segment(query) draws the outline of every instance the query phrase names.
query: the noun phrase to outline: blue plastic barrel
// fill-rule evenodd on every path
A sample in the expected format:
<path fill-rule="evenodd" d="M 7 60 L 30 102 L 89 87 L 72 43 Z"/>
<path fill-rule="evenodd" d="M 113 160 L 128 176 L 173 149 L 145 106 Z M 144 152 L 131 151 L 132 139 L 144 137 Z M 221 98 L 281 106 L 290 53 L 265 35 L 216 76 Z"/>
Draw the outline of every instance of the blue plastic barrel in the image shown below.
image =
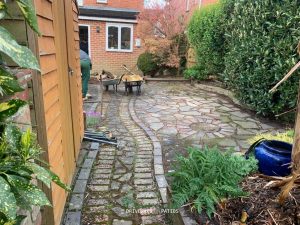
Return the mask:
<path fill-rule="evenodd" d="M 255 156 L 259 163 L 259 171 L 264 174 L 266 175 L 273 176 L 286 176 L 290 174 L 291 172 L 291 167 L 290 169 L 291 161 L 292 145 L 288 143 L 280 141 L 270 140 L 266 140 L 261 142 L 255 147 Z"/>

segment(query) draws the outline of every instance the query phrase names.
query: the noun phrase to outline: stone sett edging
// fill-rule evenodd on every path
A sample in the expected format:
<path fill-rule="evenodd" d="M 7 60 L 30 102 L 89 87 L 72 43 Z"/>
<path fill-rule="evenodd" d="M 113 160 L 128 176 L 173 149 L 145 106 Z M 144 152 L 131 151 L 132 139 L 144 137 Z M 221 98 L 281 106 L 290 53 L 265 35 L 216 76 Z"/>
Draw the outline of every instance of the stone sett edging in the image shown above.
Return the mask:
<path fill-rule="evenodd" d="M 229 90 L 223 88 L 210 85 L 203 84 L 199 83 L 198 83 L 194 85 L 196 87 L 203 90 L 213 92 L 218 94 L 227 96 L 229 98 L 237 105 L 241 106 L 241 107 L 249 109 L 248 107 L 243 104 L 236 98 L 235 97 L 233 92 Z"/>
<path fill-rule="evenodd" d="M 151 140 L 153 145 L 154 166 L 154 173 L 156 182 L 158 186 L 162 201 L 162 202 L 165 206 L 168 202 L 167 191 L 168 185 L 164 172 L 163 164 L 162 151 L 161 145 L 159 140 L 150 128 L 147 127 L 137 116 L 134 109 L 134 102 L 135 98 L 131 98 L 129 104 L 129 110 L 131 117 L 136 124 L 145 131 L 145 132 Z"/>
<path fill-rule="evenodd" d="M 135 123 L 142 128 L 152 141 L 154 150 L 153 152 L 154 156 L 154 172 L 156 181 L 159 188 L 160 193 L 163 204 L 166 205 L 168 204 L 168 190 L 169 188 L 169 193 L 171 192 L 164 173 L 163 163 L 162 150 L 161 145 L 159 140 L 152 130 L 145 125 L 137 116 L 134 109 L 134 100 L 137 98 L 131 98 L 129 105 L 129 111 L 132 118 Z M 184 225 L 197 225 L 198 223 L 190 217 L 187 214 L 183 208 L 179 208 L 179 214 Z"/>
<path fill-rule="evenodd" d="M 78 176 L 73 188 L 68 207 L 67 206 L 65 217 L 63 223 L 63 225 L 81 225 L 81 219 L 82 209 L 84 198 L 84 196 L 87 184 L 93 165 L 99 151 L 100 145 L 99 143 L 94 142 L 90 144 L 92 145 L 91 146 L 87 156 L 80 167 L 80 171 L 78 172 Z"/>

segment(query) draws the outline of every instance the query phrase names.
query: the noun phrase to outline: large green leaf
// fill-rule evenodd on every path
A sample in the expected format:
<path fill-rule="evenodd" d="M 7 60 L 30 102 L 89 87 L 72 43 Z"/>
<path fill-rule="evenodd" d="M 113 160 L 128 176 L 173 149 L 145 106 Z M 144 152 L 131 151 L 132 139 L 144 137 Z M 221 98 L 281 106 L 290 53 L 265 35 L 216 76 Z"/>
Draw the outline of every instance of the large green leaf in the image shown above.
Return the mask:
<path fill-rule="evenodd" d="M 4 178 L 0 176 L 0 212 L 4 214 L 8 219 L 15 219 L 17 211 L 16 200 L 11 190 L 10 186 Z"/>
<path fill-rule="evenodd" d="M 0 120 L 1 122 L 10 117 L 14 115 L 19 109 L 27 104 L 28 103 L 19 99 L 14 99 L 7 102 L 0 103 Z"/>
<path fill-rule="evenodd" d="M 27 22 L 33 30 L 39 34 L 40 34 L 40 32 L 38 26 L 36 15 L 33 5 L 31 0 L 17 0 L 17 3 L 19 7 L 20 8 L 23 15 Z"/>
<path fill-rule="evenodd" d="M 31 205 L 42 206 L 51 206 L 51 205 L 44 192 L 36 186 L 28 182 L 23 182 L 24 179 L 18 176 L 12 175 L 8 175 L 8 179 L 12 187 L 13 187 L 12 190 L 15 194 L 18 206 L 23 209 L 29 209 Z"/>
<path fill-rule="evenodd" d="M 57 175 L 51 171 L 49 171 L 51 176 L 51 180 L 59 186 L 67 191 L 71 191 L 70 187 L 63 183 Z"/>
<path fill-rule="evenodd" d="M 25 158 L 22 156 L 22 152 L 20 150 L 21 147 L 20 142 L 22 134 L 19 128 L 16 126 L 12 124 L 8 124 L 5 128 L 4 133 L 6 140 L 8 146 L 10 151 L 15 151 L 13 152 L 21 157 L 19 158 Z"/>
<path fill-rule="evenodd" d="M 11 75 L 8 71 L 0 67 L 0 95 L 10 95 L 24 90 L 20 85 L 18 81 L 15 76 Z"/>
<path fill-rule="evenodd" d="M 10 33 L 4 28 L 0 26 L 0 51 L 5 53 L 7 55 L 15 62 L 20 66 L 25 68 L 29 68 L 37 70 L 39 70 L 39 67 L 38 62 L 36 58 L 32 52 L 26 47 L 22 46 L 18 44 Z"/>
<path fill-rule="evenodd" d="M 48 170 L 34 163 L 28 163 L 28 165 L 33 172 L 36 176 L 37 179 L 41 181 L 46 185 L 47 185 L 48 188 L 50 188 L 51 180 L 51 176 Z"/>

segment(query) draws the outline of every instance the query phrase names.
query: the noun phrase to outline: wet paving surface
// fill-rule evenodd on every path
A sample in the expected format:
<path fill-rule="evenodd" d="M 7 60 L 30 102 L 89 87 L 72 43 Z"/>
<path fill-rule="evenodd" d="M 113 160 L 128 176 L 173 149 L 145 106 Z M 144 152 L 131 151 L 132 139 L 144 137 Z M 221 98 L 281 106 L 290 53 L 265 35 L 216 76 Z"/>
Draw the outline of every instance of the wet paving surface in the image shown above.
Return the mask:
<path fill-rule="evenodd" d="M 247 140 L 256 134 L 271 131 L 280 128 L 276 124 L 259 120 L 254 114 L 243 110 L 238 106 L 232 103 L 230 99 L 215 93 L 207 92 L 198 88 L 187 84 L 173 83 L 150 83 L 144 86 L 144 91 L 142 96 L 137 97 L 135 104 L 136 115 L 141 118 L 144 123 L 154 131 L 161 141 L 165 158 L 165 164 L 169 170 L 169 164 L 175 159 L 175 155 L 180 152 L 185 152 L 184 149 L 190 146 L 201 147 L 204 145 L 213 146 L 218 145 L 221 149 L 232 148 L 236 151 L 241 152 L 245 151 L 249 146 Z"/>

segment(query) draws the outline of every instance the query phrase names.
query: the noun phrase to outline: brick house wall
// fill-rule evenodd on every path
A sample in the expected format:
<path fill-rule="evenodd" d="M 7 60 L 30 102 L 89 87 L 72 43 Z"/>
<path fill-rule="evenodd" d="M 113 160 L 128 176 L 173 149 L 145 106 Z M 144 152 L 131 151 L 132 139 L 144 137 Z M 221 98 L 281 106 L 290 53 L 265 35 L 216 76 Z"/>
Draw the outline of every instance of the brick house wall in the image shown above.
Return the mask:
<path fill-rule="evenodd" d="M 144 6 L 144 1 L 138 0 L 107 0 L 107 3 L 97 3 L 97 0 L 83 0 L 83 4 L 86 5 L 96 6 L 103 7 L 107 7 L 122 8 L 135 9 L 142 10 Z"/>
<path fill-rule="evenodd" d="M 92 73 L 96 72 L 101 73 L 103 69 L 109 71 L 116 75 L 123 75 L 126 71 L 120 66 L 124 64 L 135 72 L 140 73 L 137 69 L 137 60 L 139 55 L 144 52 L 143 44 L 137 48 L 136 44 L 136 40 L 140 38 L 138 32 L 138 28 L 139 24 L 138 22 L 138 18 L 136 18 L 135 22 L 129 20 L 123 19 L 116 19 L 116 21 L 102 21 L 83 19 L 79 19 L 79 25 L 89 25 L 89 35 L 90 47 L 89 45 L 90 54 L 93 66 Z M 111 24 L 126 24 L 133 26 L 132 52 L 110 51 L 106 51 L 106 27 L 108 23 Z M 130 9 L 135 10 L 139 12 L 143 10 L 144 6 L 144 0 L 107 0 L 107 3 L 97 3 L 97 0 L 83 0 L 83 7 L 88 7 L 90 6 L 100 8 L 107 8 Z M 118 12 L 116 12 L 114 16 L 118 17 Z"/>
<path fill-rule="evenodd" d="M 106 51 L 106 22 L 84 20 L 80 20 L 79 23 L 81 25 L 90 25 L 90 41 L 91 59 L 93 64 L 92 73 L 96 72 L 101 73 L 103 69 L 109 71 L 116 75 L 122 75 L 125 71 L 121 67 L 122 64 L 125 64 L 128 68 L 132 69 L 136 72 L 138 72 L 136 66 L 138 56 L 144 51 L 143 47 L 135 47 L 135 40 L 138 38 L 137 29 L 138 24 L 133 24 L 133 52 L 114 52 Z M 97 32 L 97 27 L 101 28 L 98 34 Z"/>

